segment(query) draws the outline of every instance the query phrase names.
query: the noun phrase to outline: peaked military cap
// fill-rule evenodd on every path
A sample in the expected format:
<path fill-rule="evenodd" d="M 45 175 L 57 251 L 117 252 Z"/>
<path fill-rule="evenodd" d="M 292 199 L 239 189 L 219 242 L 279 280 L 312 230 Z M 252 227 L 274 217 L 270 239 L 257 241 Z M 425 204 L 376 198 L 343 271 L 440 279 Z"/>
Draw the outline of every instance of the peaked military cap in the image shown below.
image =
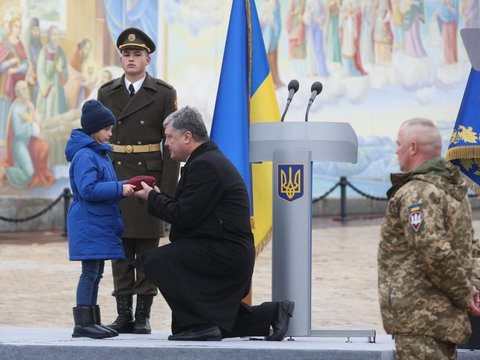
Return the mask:
<path fill-rule="evenodd" d="M 127 28 L 121 32 L 117 39 L 117 47 L 121 52 L 123 48 L 135 47 L 140 48 L 145 50 L 149 53 L 153 53 L 156 47 L 152 39 L 146 34 L 141 30 L 137 28 Z"/>

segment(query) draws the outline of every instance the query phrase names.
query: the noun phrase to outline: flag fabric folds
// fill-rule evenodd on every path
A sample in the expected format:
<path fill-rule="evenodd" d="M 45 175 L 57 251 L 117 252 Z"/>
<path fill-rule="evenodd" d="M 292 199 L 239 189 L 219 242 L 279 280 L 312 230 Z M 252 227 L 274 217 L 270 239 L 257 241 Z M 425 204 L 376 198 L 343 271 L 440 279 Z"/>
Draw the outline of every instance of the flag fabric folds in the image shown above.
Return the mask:
<path fill-rule="evenodd" d="M 451 137 L 449 147 L 446 155 L 446 159 L 456 165 L 466 176 L 471 189 L 480 195 L 480 141 L 479 137 L 480 129 L 480 72 L 472 68 L 467 83 L 456 121 Z"/>
<path fill-rule="evenodd" d="M 249 127 L 251 123 L 280 121 L 280 113 L 263 40 L 262 33 L 254 0 L 233 0 L 222 65 L 211 131 L 211 139 L 215 141 L 224 154 L 232 161 L 241 174 L 246 184 L 250 196 L 251 208 L 253 212 L 253 230 L 257 252 L 260 252 L 270 239 L 272 222 L 272 163 L 267 163 L 250 165 L 249 160 Z"/>

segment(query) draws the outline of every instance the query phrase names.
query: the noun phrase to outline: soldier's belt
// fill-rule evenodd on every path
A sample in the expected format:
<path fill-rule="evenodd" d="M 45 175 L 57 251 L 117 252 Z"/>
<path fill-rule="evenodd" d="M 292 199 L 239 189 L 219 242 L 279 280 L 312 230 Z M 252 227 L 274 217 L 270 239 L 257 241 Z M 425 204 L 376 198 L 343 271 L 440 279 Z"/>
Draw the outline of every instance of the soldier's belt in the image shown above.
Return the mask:
<path fill-rule="evenodd" d="M 113 146 L 112 151 L 118 153 L 136 153 L 155 152 L 160 151 L 160 144 L 156 144 L 136 145 L 119 145 L 113 144 Z"/>

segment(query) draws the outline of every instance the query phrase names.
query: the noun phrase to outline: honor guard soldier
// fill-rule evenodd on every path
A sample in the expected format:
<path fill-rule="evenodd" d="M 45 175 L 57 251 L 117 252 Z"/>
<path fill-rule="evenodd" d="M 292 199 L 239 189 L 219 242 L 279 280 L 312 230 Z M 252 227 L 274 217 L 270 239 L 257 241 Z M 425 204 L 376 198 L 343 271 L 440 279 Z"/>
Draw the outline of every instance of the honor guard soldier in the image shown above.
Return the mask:
<path fill-rule="evenodd" d="M 156 45 L 149 36 L 138 28 L 128 28 L 120 33 L 117 40 L 117 47 L 120 52 L 120 59 L 124 72 L 122 76 L 104 84 L 98 92 L 98 100 L 111 110 L 117 120 L 113 129 L 111 158 L 119 180 L 125 180 L 141 174 L 155 177 L 157 185 L 166 193 L 173 196 L 178 178 L 179 163 L 171 159 L 169 150 L 164 147 L 163 121 L 171 113 L 177 110 L 176 91 L 171 85 L 150 75 L 146 70 L 151 60 L 150 54 L 155 51 Z M 147 204 L 132 198 L 124 200 L 121 204 L 121 211 L 125 226 L 122 236 L 122 241 L 126 256 L 125 260 L 112 260 L 112 271 L 114 283 L 113 295 L 116 299 L 118 318 L 109 326 L 121 333 L 151 334 L 149 319 L 153 298 L 157 293 L 157 287 L 140 272 L 129 265 L 137 256 L 145 251 L 159 247 L 159 238 L 164 236 L 164 222 L 148 214 Z M 136 309 L 133 313 L 133 298 L 136 294 Z"/>

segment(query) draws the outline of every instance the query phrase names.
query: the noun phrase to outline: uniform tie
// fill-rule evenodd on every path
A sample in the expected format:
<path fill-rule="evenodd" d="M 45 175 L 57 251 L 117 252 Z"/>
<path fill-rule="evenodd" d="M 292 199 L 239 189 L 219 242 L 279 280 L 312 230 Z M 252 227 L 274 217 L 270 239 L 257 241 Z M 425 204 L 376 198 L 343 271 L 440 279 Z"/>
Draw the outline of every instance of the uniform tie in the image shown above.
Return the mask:
<path fill-rule="evenodd" d="M 135 89 L 133 85 L 134 84 L 130 84 L 129 86 L 129 90 L 130 94 L 131 97 L 135 95 Z"/>

